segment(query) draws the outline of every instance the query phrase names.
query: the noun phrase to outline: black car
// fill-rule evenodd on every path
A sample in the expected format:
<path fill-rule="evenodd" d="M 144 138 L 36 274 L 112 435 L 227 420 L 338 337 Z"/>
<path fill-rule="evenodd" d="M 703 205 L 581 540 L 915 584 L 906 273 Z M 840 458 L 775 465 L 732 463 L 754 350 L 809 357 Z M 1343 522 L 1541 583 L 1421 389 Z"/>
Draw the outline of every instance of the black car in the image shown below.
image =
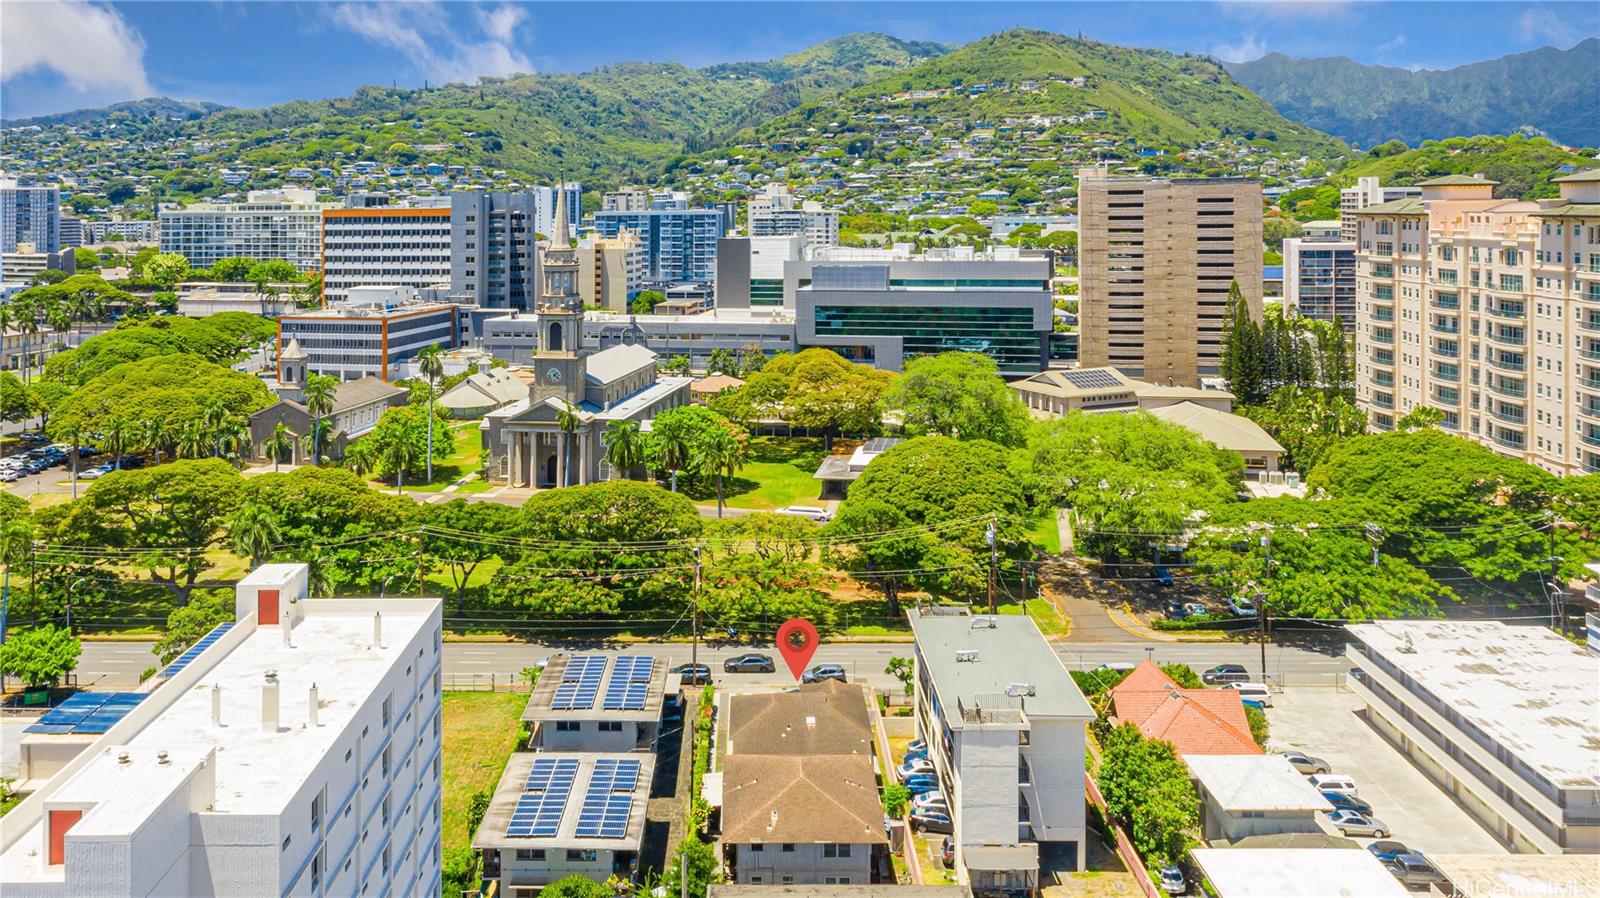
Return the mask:
<path fill-rule="evenodd" d="M 1249 674 L 1244 666 L 1239 664 L 1219 664 L 1203 672 L 1201 676 L 1203 683 L 1210 685 L 1222 685 L 1237 682 L 1248 682 L 1250 678 Z"/>
<path fill-rule="evenodd" d="M 847 682 L 846 672 L 843 666 L 838 664 L 818 664 L 804 672 L 802 679 L 802 683 L 814 683 L 832 679 L 842 682 Z"/>
<path fill-rule="evenodd" d="M 953 833 L 953 822 L 948 814 L 932 811 L 923 812 L 913 811 L 910 816 L 911 823 L 914 829 L 921 832 Z"/>
<path fill-rule="evenodd" d="M 748 672 L 765 673 L 775 672 L 775 665 L 771 656 L 760 653 L 747 653 L 726 659 L 723 666 L 726 673 Z"/>
<path fill-rule="evenodd" d="M 703 685 L 711 682 L 711 668 L 705 664 L 684 664 L 672 669 L 672 672 L 680 675 L 680 685 Z"/>

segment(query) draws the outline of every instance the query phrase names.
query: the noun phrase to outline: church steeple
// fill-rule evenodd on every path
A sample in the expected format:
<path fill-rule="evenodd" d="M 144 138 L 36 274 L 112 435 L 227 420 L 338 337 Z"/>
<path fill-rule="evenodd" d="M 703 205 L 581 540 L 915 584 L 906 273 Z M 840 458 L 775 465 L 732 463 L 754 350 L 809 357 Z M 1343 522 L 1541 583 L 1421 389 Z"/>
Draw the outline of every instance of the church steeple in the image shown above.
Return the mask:
<path fill-rule="evenodd" d="M 551 240 L 552 247 L 560 247 L 565 248 L 570 245 L 570 239 L 568 219 L 569 213 L 566 202 L 566 192 L 563 172 L 563 181 L 557 184 L 554 214 L 554 219 Z"/>
<path fill-rule="evenodd" d="M 576 251 L 572 249 L 564 179 L 558 186 L 550 241 L 542 256 L 543 277 L 537 304 L 540 345 L 533 361 L 538 377 L 530 395 L 537 401 L 550 396 L 559 397 L 575 406 L 584 399 L 586 363 L 580 352 L 582 335 L 583 307 L 577 284 L 579 269 Z"/>

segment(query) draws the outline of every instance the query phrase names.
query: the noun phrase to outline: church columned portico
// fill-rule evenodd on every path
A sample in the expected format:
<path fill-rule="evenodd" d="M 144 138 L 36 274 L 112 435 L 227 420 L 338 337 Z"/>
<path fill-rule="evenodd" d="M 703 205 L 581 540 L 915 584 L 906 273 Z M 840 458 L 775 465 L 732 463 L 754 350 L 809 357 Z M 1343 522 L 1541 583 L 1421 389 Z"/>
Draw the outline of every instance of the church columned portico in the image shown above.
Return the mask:
<path fill-rule="evenodd" d="M 546 489 L 562 485 L 585 485 L 595 480 L 589 433 L 581 431 L 570 435 L 570 452 L 565 443 L 569 437 L 556 426 L 526 421 L 512 421 L 505 424 L 507 444 L 507 484 L 512 487 Z M 570 475 L 567 470 L 569 456 L 572 468 Z"/>

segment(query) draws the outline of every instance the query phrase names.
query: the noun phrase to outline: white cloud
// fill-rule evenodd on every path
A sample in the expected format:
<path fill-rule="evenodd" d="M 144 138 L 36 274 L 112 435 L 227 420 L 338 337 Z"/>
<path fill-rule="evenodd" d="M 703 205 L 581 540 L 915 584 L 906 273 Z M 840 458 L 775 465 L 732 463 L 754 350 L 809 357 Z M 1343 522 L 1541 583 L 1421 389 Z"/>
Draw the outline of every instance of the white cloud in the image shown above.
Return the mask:
<path fill-rule="evenodd" d="M 527 20 L 525 10 L 508 4 L 492 7 L 474 6 L 472 19 L 477 33 L 469 34 L 453 21 L 449 9 L 436 2 L 406 3 L 345 2 L 327 7 L 333 23 L 370 41 L 396 50 L 406 56 L 427 79 L 434 82 L 473 82 L 480 76 L 503 76 L 534 71 L 534 66 L 517 46 L 518 34 Z"/>
<path fill-rule="evenodd" d="M 6 2 L 4 9 L 4 28 L 0 30 L 0 77 L 6 79 L 37 71 L 54 71 L 71 92 L 102 102 L 143 98 L 154 94 L 144 67 L 145 40 L 113 9 L 76 0 L 61 0 L 57 2 Z"/>
<path fill-rule="evenodd" d="M 1266 54 L 1267 50 L 1266 42 L 1260 40 L 1253 34 L 1247 34 L 1236 44 L 1220 43 L 1213 46 L 1210 54 L 1226 62 L 1244 62 L 1257 59 Z"/>
<path fill-rule="evenodd" d="M 1531 43 L 1548 44 L 1563 48 L 1569 47 L 1578 40 L 1578 33 L 1555 13 L 1547 9 L 1534 8 L 1524 11 L 1518 19 L 1517 28 L 1524 42 Z"/>
<path fill-rule="evenodd" d="M 1397 50 L 1406 45 L 1407 39 L 1404 34 L 1396 34 L 1392 39 L 1379 45 L 1376 49 L 1376 52 L 1381 55 Z"/>

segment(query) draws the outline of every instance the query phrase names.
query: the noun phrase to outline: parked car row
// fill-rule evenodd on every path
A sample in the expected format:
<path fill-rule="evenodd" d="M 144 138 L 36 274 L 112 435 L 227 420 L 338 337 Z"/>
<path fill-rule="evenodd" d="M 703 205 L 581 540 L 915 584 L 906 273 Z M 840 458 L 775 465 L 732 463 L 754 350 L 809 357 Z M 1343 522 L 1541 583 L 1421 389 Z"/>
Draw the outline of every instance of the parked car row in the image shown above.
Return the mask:
<path fill-rule="evenodd" d="M 1214 612 L 1203 603 L 1173 598 L 1168 599 L 1164 602 L 1163 609 L 1165 616 L 1172 620 L 1183 620 L 1219 617 L 1230 615 L 1235 618 L 1255 618 L 1258 612 L 1253 597 L 1238 595 L 1230 598 L 1225 603 L 1226 615 L 1222 611 Z"/>
<path fill-rule="evenodd" d="M 23 477 L 40 473 L 52 467 L 63 466 L 69 464 L 71 447 L 65 444 L 55 444 L 36 448 L 0 460 L 0 480 L 13 483 Z M 82 448 L 80 458 L 94 453 L 92 449 Z"/>
<path fill-rule="evenodd" d="M 776 669 L 774 659 L 766 653 L 751 652 L 726 659 L 723 664 L 724 673 L 773 673 Z M 672 668 L 671 672 L 679 675 L 680 685 L 703 685 L 711 681 L 712 669 L 704 663 L 686 663 Z M 843 682 L 847 681 L 847 673 L 841 664 L 825 663 L 814 665 L 803 673 L 801 679 L 802 683 L 814 683 L 832 679 Z"/>

